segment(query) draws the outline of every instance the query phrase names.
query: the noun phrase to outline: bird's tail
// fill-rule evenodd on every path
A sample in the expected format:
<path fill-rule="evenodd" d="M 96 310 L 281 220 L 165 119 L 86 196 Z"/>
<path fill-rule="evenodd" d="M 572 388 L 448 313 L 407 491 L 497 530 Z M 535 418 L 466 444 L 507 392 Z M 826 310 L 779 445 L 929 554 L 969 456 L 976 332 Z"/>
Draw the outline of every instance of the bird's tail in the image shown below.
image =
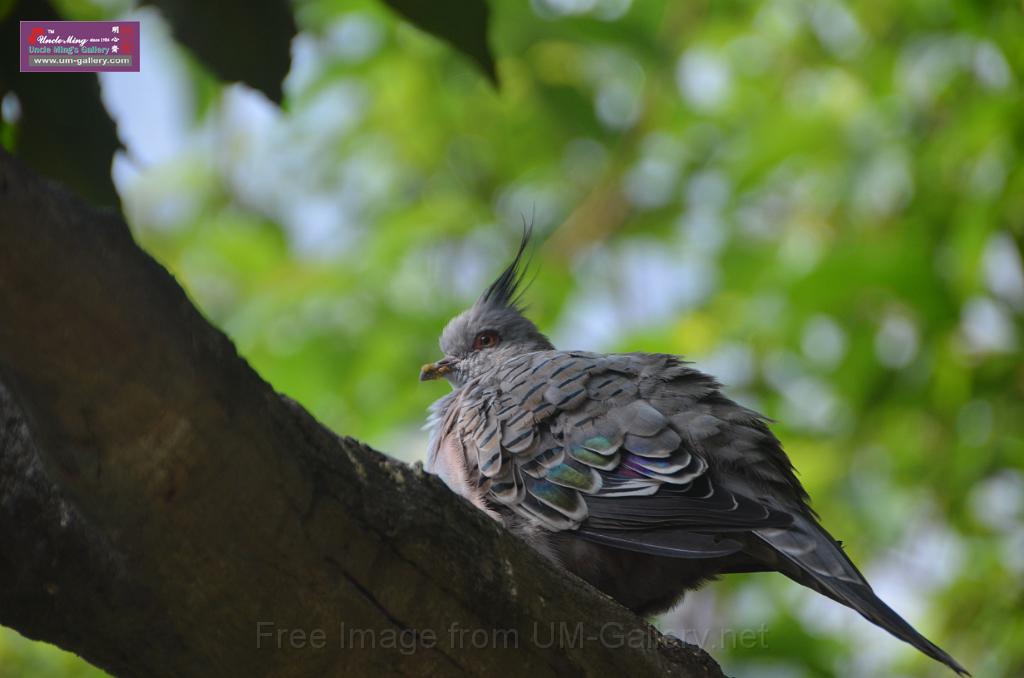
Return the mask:
<path fill-rule="evenodd" d="M 879 598 L 836 541 L 810 517 L 797 515 L 791 527 L 756 530 L 755 535 L 771 552 L 763 554 L 772 559 L 778 570 L 792 579 L 853 609 L 870 621 L 934 659 L 941 662 L 960 675 L 971 675 L 947 653 L 922 635 Z"/>

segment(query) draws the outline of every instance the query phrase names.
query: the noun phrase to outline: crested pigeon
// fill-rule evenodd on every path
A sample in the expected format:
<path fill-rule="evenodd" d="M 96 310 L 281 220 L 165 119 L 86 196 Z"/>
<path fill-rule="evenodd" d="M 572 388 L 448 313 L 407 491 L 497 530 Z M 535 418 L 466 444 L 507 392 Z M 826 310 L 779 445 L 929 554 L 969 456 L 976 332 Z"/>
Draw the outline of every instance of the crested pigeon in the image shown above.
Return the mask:
<path fill-rule="evenodd" d="M 763 416 L 723 396 L 720 383 L 673 355 L 643 352 L 607 354 L 557 349 L 522 312 L 523 256 L 531 234 L 527 228 L 514 259 L 471 307 L 448 322 L 439 340 L 444 358 L 421 368 L 421 381 L 444 377 L 454 389 L 432 405 L 428 425 L 431 432 L 426 470 L 439 476 L 454 491 L 522 537 L 544 555 L 638 613 L 648 615 L 668 610 L 688 591 L 722 574 L 773 570 L 860 613 L 865 618 L 962 675 L 967 670 L 885 604 L 819 521 L 790 461 Z"/>

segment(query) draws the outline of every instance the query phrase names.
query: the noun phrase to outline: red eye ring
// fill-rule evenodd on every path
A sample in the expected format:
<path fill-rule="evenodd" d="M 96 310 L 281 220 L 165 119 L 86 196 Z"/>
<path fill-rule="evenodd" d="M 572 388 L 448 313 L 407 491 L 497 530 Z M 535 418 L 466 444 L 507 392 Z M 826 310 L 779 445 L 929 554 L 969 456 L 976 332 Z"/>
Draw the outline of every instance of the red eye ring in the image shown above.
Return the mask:
<path fill-rule="evenodd" d="M 477 334 L 474 340 L 473 349 L 475 351 L 496 347 L 501 341 L 499 334 L 492 330 L 484 330 Z"/>

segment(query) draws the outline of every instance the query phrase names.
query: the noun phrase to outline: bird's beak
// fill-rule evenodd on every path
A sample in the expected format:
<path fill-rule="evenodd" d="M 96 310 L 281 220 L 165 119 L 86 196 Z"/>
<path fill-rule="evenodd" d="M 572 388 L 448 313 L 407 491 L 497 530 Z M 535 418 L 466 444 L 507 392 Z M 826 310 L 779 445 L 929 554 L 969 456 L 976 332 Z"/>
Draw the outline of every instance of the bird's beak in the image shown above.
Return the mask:
<path fill-rule="evenodd" d="M 457 358 L 446 357 L 436 362 L 424 364 L 421 368 L 419 380 L 424 381 L 437 379 L 443 377 L 451 371 L 457 363 Z"/>

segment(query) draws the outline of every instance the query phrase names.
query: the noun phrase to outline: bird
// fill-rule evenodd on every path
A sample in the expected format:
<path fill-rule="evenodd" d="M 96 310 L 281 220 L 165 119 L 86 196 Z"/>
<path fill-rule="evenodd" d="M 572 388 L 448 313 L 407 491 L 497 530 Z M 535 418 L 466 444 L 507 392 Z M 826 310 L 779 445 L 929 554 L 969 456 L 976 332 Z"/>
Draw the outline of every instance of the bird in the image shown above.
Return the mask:
<path fill-rule="evenodd" d="M 764 416 L 723 396 L 721 383 L 674 354 L 636 352 L 607 354 L 575 350 L 558 350 L 526 315 L 522 300 L 528 263 L 523 263 L 533 228 L 525 227 L 515 258 L 467 309 L 449 321 L 440 335 L 441 360 L 421 366 L 420 381 L 445 378 L 453 389 L 431 405 L 426 427 L 430 432 L 425 470 L 557 564 L 642 616 L 656 615 L 675 606 L 687 592 L 725 574 L 774 571 L 843 605 L 961 675 L 970 675 L 955 659 L 916 630 L 880 598 L 834 538 L 822 527 L 792 464 Z"/>

